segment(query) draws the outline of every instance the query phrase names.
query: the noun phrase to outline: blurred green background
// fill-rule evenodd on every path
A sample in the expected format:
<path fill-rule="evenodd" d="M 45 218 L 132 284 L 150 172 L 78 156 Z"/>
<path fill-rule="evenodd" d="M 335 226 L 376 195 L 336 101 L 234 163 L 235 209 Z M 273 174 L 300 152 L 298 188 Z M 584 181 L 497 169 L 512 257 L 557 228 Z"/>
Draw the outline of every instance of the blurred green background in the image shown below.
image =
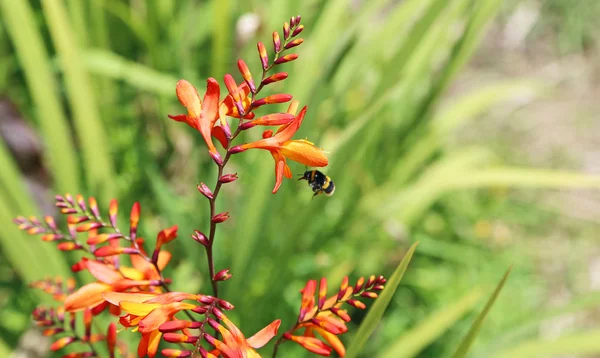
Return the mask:
<path fill-rule="evenodd" d="M 17 215 L 53 214 L 52 197 L 56 193 L 95 195 L 106 213 L 109 199 L 118 197 L 123 214 L 135 200 L 142 203 L 142 231 L 149 238 L 166 225 L 179 224 L 180 238 L 169 245 L 175 256 L 166 275 L 174 280 L 173 289 L 209 293 L 203 249 L 189 237 L 193 229 L 208 230 L 208 206 L 194 186 L 202 180 L 212 186 L 216 173 L 200 136 L 183 124 L 170 121 L 166 115 L 184 112 L 173 93 L 177 79 L 185 78 L 203 90 L 205 79 L 231 73 L 240 81 L 235 61 L 243 57 L 257 77 L 259 68 L 256 40 L 270 44 L 271 34 L 293 15 L 301 14 L 305 28 L 297 62 L 281 66 L 291 77 L 271 90 L 291 94 L 310 109 L 298 137 L 307 137 L 328 151 L 331 165 L 324 171 L 336 181 L 336 196 L 312 198 L 306 184 L 287 180 L 276 196 L 270 193 L 274 182 L 272 158 L 261 150 L 235 156 L 229 171 L 240 173 L 238 182 L 226 186 L 218 210 L 231 212 L 232 219 L 219 228 L 216 250 L 218 269 L 231 267 L 234 277 L 223 285 L 223 297 L 237 306 L 232 318 L 249 335 L 279 317 L 284 330 L 295 322 L 300 299 L 298 291 L 309 278 L 327 277 L 332 288 L 347 274 L 352 280 L 373 274 L 390 275 L 412 242 L 420 241 L 415 256 L 384 317 L 362 355 L 366 357 L 443 357 L 451 354 L 507 267 L 515 266 L 469 357 L 504 357 L 600 356 L 600 246 L 600 170 L 599 71 L 600 3 L 596 0 L 373 0 L 245 1 L 223 0 L 0 0 L 0 269 L 0 356 L 35 357 L 31 345 L 43 352 L 42 339 L 31 329 L 30 312 L 43 296 L 29 289 L 26 283 L 50 275 L 66 275 L 72 261 L 49 244 L 20 233 L 10 220 Z M 289 342 L 281 347 L 281 356 L 307 356 L 306 352 Z M 365 312 L 354 312 L 350 332 L 342 338 L 349 343 Z M 249 132 L 244 140 L 259 138 L 259 131 Z M 294 163 L 292 170 L 300 174 L 305 168 Z"/>

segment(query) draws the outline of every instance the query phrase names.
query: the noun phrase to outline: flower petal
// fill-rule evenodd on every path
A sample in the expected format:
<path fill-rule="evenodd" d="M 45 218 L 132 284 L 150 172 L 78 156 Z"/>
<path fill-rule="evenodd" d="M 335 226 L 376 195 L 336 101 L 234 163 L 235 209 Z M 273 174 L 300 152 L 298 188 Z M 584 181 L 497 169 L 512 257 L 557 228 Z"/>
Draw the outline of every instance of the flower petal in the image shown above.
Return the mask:
<path fill-rule="evenodd" d="M 204 98 L 204 106 L 200 115 L 200 131 L 209 148 L 210 152 L 217 153 L 217 151 L 212 141 L 211 133 L 214 125 L 218 118 L 218 111 L 220 92 L 220 88 L 218 82 L 213 78 L 209 78 L 207 81 L 207 89 Z"/>
<path fill-rule="evenodd" d="M 187 303 L 177 302 L 173 302 L 165 305 L 155 304 L 144 304 L 150 306 L 155 306 L 139 323 L 139 331 L 143 333 L 153 331 L 157 331 L 161 325 L 171 319 L 173 315 L 182 310 L 191 309 L 195 308 L 196 305 Z M 122 305 L 126 302 L 121 302 L 121 307 L 127 311 L 127 309 Z M 129 312 L 135 315 L 139 315 L 137 313 Z M 139 303 L 134 305 L 140 305 Z M 144 314 L 140 314 L 141 317 Z"/>
<path fill-rule="evenodd" d="M 111 292 L 107 292 L 102 294 L 103 299 L 109 302 L 114 305 L 119 305 L 121 301 L 126 301 L 131 302 L 142 303 L 146 301 L 156 297 L 158 294 L 144 293 L 129 293 Z"/>
<path fill-rule="evenodd" d="M 274 137 L 281 143 L 290 140 L 293 135 L 298 131 L 306 113 L 307 108 L 308 107 L 304 106 L 296 118 L 286 126 L 282 126 L 277 132 Z"/>
<path fill-rule="evenodd" d="M 170 262 L 172 255 L 170 252 L 166 251 L 162 250 L 164 251 L 160 251 L 157 263 L 158 268 L 162 271 L 167 265 Z"/>
<path fill-rule="evenodd" d="M 124 311 L 132 315 L 139 316 L 145 316 L 150 314 L 154 310 L 161 307 L 161 304 L 155 303 L 143 303 L 127 301 L 122 301 L 118 304 Z"/>
<path fill-rule="evenodd" d="M 273 337 L 277 335 L 278 330 L 281 323 L 280 319 L 274 321 L 264 328 L 251 337 L 247 339 L 247 343 L 252 347 L 256 349 L 260 348 L 269 342 Z"/>
<path fill-rule="evenodd" d="M 280 150 L 281 154 L 290 159 L 308 166 L 317 167 L 324 167 L 328 165 L 328 160 L 323 151 L 310 142 L 305 140 L 292 140 L 284 142 Z"/>
<path fill-rule="evenodd" d="M 123 278 L 121 274 L 113 268 L 103 263 L 93 260 L 86 260 L 86 266 L 89 272 L 99 281 L 107 284 L 111 284 Z"/>
<path fill-rule="evenodd" d="M 275 179 L 276 177 L 275 185 L 272 192 L 274 194 L 277 192 L 281 185 L 283 180 L 283 176 L 285 171 L 286 166 L 287 168 L 285 157 L 280 154 L 280 153 L 276 151 L 272 151 L 271 153 L 275 161 Z"/>
<path fill-rule="evenodd" d="M 110 285 L 98 282 L 94 282 L 83 286 L 75 292 L 68 296 L 65 301 L 65 310 L 71 312 L 79 311 L 88 308 L 96 306 L 104 301 L 102 293 L 111 291 L 112 289 Z"/>
<path fill-rule="evenodd" d="M 176 89 L 176 93 L 178 98 L 180 102 L 188 111 L 189 116 L 194 118 L 198 118 L 200 116 L 202 105 L 200 98 L 196 89 L 191 83 L 187 81 L 182 79 L 177 82 Z"/>

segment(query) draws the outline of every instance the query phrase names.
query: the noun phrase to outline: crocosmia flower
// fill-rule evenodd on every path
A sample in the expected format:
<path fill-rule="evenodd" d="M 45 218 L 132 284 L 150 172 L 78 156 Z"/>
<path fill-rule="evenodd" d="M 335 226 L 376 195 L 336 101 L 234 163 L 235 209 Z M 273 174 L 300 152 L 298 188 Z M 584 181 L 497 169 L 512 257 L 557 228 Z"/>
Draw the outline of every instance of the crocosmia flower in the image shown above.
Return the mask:
<path fill-rule="evenodd" d="M 288 178 L 292 178 L 292 173 L 286 161 L 288 159 L 298 162 L 311 167 L 324 167 L 328 165 L 328 160 L 323 151 L 312 143 L 306 140 L 300 139 L 293 140 L 291 139 L 300 127 L 306 113 L 306 105 L 295 118 L 292 122 L 283 126 L 273 135 L 267 131 L 263 136 L 263 139 L 235 147 L 230 150 L 234 153 L 244 151 L 248 149 L 260 149 L 269 150 L 275 161 L 275 173 L 276 181 L 273 193 L 277 192 L 282 182 L 284 176 Z"/>

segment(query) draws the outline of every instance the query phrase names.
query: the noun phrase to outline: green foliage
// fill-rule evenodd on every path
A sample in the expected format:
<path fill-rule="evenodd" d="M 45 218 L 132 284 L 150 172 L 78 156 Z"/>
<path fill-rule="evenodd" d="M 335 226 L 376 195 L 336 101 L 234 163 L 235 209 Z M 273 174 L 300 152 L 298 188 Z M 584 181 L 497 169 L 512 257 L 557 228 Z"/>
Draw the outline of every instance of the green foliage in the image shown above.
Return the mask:
<path fill-rule="evenodd" d="M 448 98 L 447 90 L 471 58 L 503 2 L 498 0 L 448 0 L 363 1 L 354 9 L 347 0 L 293 2 L 276 0 L 250 4 L 217 0 L 203 2 L 164 0 L 133 2 L 116 0 L 22 1 L 0 0 L 0 38 L 9 40 L 17 70 L 3 66 L 1 86 L 40 133 L 46 146 L 45 163 L 53 175 L 52 193 L 81 192 L 97 196 L 103 208 L 113 196 L 125 206 L 140 200 L 144 235 L 154 234 L 159 227 L 178 224 L 181 237 L 169 246 L 179 260 L 166 275 L 175 279 L 178 290 L 208 291 L 203 250 L 189 237 L 193 229 L 207 230 L 208 207 L 194 186 L 215 176 L 200 135 L 167 119 L 166 115 L 184 112 L 175 99 L 175 80 L 185 77 L 202 90 L 206 76 L 221 78 L 225 72 L 234 73 L 237 56 L 245 59 L 256 76 L 259 70 L 255 41 L 270 42 L 270 31 L 291 15 L 301 14 L 306 27 L 298 61 L 284 66 L 290 79 L 275 87 L 310 107 L 298 137 L 308 137 L 330 152 L 330 167 L 325 170 L 336 182 L 336 196 L 312 198 L 306 185 L 289 181 L 272 197 L 273 161 L 266 153 L 250 151 L 231 160 L 241 179 L 223 189 L 225 200 L 217 205 L 233 215 L 217 235 L 216 268 L 232 267 L 233 277 L 223 286 L 223 297 L 236 305 L 236 320 L 244 330 L 252 333 L 277 317 L 288 327 L 296 317 L 299 289 L 307 279 L 324 276 L 333 283 L 348 273 L 351 277 L 395 272 L 382 295 L 345 339 L 349 356 L 434 357 L 466 354 L 507 276 L 478 317 L 469 317 L 482 295 L 482 289 L 513 263 L 516 268 L 489 316 L 470 355 L 485 357 L 488 351 L 503 357 L 598 352 L 596 332 L 572 333 L 550 344 L 538 342 L 534 331 L 544 319 L 567 312 L 590 309 L 597 300 L 531 317 L 546 287 L 539 281 L 523 242 L 498 247 L 493 240 L 473 234 L 473 228 L 496 216 L 522 227 L 554 220 L 531 204 L 518 208 L 519 201 L 501 194 L 507 188 L 540 189 L 600 188 L 600 178 L 580 173 L 512 166 L 487 148 L 454 146 L 450 139 L 491 110 L 517 99 L 532 103 L 552 90 L 554 84 L 527 78 L 484 83 L 469 92 Z M 8 260 L 0 265 L 18 276 L 3 295 L 14 297 L 23 293 L 24 283 L 48 274 L 66 273 L 68 266 L 52 246 L 24 236 L 9 222 L 13 216 L 39 213 L 8 150 L 0 145 L 0 251 Z M 242 43 L 235 26 L 243 11 L 254 11 L 261 22 L 253 39 Z M 302 354 L 295 346 L 282 345 L 286 357 Z M 0 341 L 0 354 L 15 347 L 16 341 Z M 10 299 L 2 311 L 22 312 Z M 474 320 L 473 327 L 460 347 L 456 345 Z M 245 133 L 245 140 L 257 139 L 259 133 Z M 305 169 L 297 165 L 291 169 L 299 173 Z M 494 346 L 495 336 L 505 344 Z M 514 309 L 514 302 L 528 302 Z"/>

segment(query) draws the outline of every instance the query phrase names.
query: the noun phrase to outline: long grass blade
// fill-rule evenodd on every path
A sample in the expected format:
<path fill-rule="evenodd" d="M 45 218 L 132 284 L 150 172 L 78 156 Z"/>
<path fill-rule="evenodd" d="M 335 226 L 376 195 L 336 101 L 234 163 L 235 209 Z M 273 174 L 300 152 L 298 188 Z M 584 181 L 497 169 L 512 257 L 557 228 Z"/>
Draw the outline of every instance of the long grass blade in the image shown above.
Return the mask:
<path fill-rule="evenodd" d="M 465 357 L 476 338 L 485 319 L 493 306 L 510 274 L 512 267 L 506 271 L 506 272 L 487 302 L 486 305 L 480 314 L 476 318 L 467 334 L 458 347 L 456 351 L 453 356 L 453 358 L 460 358 Z"/>
<path fill-rule="evenodd" d="M 65 82 L 71 108 L 73 112 L 75 126 L 82 152 L 84 169 L 89 190 L 99 193 L 100 197 L 106 201 L 114 194 L 113 171 L 111 160 L 109 156 L 107 136 L 103 127 L 90 81 L 90 77 L 86 71 L 74 38 L 72 29 L 62 0 L 42 1 L 42 7 L 45 15 L 52 39 L 56 47 L 65 76 Z"/>
<path fill-rule="evenodd" d="M 178 78 L 169 74 L 162 73 L 144 65 L 128 60 L 112 52 L 103 50 L 91 50 L 83 53 L 83 60 L 87 70 L 94 74 L 104 76 L 116 80 L 120 80 L 137 89 L 165 96 L 173 96 L 175 85 Z"/>
<path fill-rule="evenodd" d="M 522 343 L 499 354 L 492 356 L 495 358 L 518 358 L 551 357 L 566 355 L 574 355 L 578 356 L 600 354 L 600 330 L 594 330 L 594 331 L 574 333 L 550 340 L 534 340 Z"/>
<path fill-rule="evenodd" d="M 411 246 L 386 284 L 386 286 L 379 297 L 372 306 L 364 320 L 361 324 L 356 334 L 347 351 L 346 357 L 351 358 L 358 356 L 358 355 L 366 343 L 380 321 L 396 290 L 399 285 L 417 246 L 418 241 Z"/>
<path fill-rule="evenodd" d="M 388 358 L 406 358 L 415 356 L 435 340 L 462 317 L 467 313 L 472 310 L 483 295 L 482 289 L 478 288 L 473 290 L 458 300 L 447 305 L 431 315 L 418 324 L 418 326 L 402 334 L 401 338 L 395 343 L 384 351 L 381 357 Z"/>
<path fill-rule="evenodd" d="M 36 26 L 33 12 L 28 1 L 22 1 L 0 0 L 3 20 L 10 38 L 14 45 L 19 62 L 24 71 L 25 78 L 37 113 L 37 120 L 47 146 L 47 155 L 49 167 L 53 174 L 55 190 L 59 192 L 78 192 L 80 187 L 80 176 L 73 143 L 71 139 L 68 123 L 65 117 L 58 94 L 59 92 L 49 64 L 50 62 L 40 34 Z"/>

